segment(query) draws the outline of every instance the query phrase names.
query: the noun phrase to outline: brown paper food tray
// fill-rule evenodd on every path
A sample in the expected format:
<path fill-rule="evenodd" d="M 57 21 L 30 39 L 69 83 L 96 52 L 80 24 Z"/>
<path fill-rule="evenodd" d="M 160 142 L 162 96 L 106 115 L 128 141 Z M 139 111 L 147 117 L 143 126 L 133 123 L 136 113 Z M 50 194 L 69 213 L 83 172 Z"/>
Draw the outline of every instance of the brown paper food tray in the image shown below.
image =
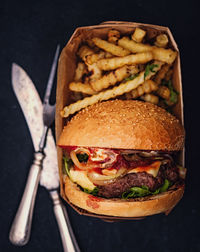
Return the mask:
<path fill-rule="evenodd" d="M 71 103 L 70 92 L 68 88 L 68 84 L 73 80 L 74 74 L 76 67 L 76 53 L 80 45 L 84 40 L 89 39 L 96 36 L 105 39 L 107 34 L 108 30 L 115 28 L 120 31 L 121 34 L 132 34 L 136 27 L 144 28 L 147 32 L 147 35 L 150 39 L 153 38 L 161 33 L 164 33 L 168 35 L 170 41 L 168 45 L 179 53 L 174 63 L 173 84 L 175 88 L 179 93 L 179 100 L 175 107 L 173 108 L 173 112 L 180 121 L 184 124 L 183 111 L 182 84 L 181 77 L 180 57 L 179 52 L 177 45 L 169 28 L 161 26 L 147 24 L 128 22 L 109 21 L 103 23 L 99 25 L 92 26 L 82 27 L 77 28 L 66 45 L 63 49 L 60 56 L 59 61 L 57 79 L 56 107 L 56 117 L 55 121 L 56 125 L 56 139 L 57 141 L 67 120 L 60 117 L 60 112 L 63 108 L 63 107 Z M 144 218 L 121 217 L 101 215 L 94 214 L 79 208 L 70 203 L 66 197 L 64 191 L 64 186 L 62 180 L 62 159 L 63 153 L 61 148 L 57 148 L 58 156 L 58 161 L 60 180 L 60 193 L 64 200 L 76 210 L 79 214 L 93 217 L 100 218 L 107 221 L 128 220 L 132 220 Z M 184 166 L 184 150 L 179 153 L 177 162 L 183 166 Z M 171 209 L 166 213 L 165 214 L 169 213 Z"/>

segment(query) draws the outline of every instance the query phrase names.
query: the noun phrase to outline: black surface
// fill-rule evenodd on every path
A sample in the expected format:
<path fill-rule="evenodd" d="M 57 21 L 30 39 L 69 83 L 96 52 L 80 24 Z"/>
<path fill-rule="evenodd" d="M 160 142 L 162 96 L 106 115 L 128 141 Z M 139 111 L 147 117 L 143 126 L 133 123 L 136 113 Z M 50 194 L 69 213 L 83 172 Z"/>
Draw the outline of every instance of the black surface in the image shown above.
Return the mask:
<path fill-rule="evenodd" d="M 24 68 L 32 79 L 42 98 L 43 95 L 55 49 L 58 42 L 63 47 L 72 34 L 76 27 L 97 24 L 106 20 L 117 20 L 141 22 L 169 26 L 178 44 L 181 55 L 183 87 L 184 93 L 186 137 L 186 166 L 188 170 L 186 182 L 187 186 L 184 197 L 168 217 L 161 215 L 150 217 L 140 221 L 134 221 L 114 223 L 106 223 L 101 220 L 80 216 L 72 209 L 67 207 L 75 234 L 80 247 L 83 252 L 104 251 L 161 251 L 165 252 L 178 251 L 200 251 L 199 226 L 200 222 L 199 213 L 200 209 L 199 190 L 199 124 L 198 120 L 199 114 L 199 95 L 198 91 L 199 81 L 199 14 L 198 1 L 144 1 L 140 0 L 132 1 L 93 1 L 89 2 L 72 0 L 68 1 L 9 1 L 0 1 L 0 83 L 0 122 L 1 127 L 0 134 L 1 152 L 0 157 L 0 190 L 1 194 L 0 213 L 0 251 L 62 251 L 62 246 L 56 222 L 52 210 L 51 201 L 47 192 L 43 188 L 39 187 L 34 213 L 31 238 L 28 244 L 23 247 L 14 247 L 8 240 L 9 229 L 20 200 L 33 155 L 33 145 L 24 118 L 11 87 L 11 63 L 15 62 Z"/>

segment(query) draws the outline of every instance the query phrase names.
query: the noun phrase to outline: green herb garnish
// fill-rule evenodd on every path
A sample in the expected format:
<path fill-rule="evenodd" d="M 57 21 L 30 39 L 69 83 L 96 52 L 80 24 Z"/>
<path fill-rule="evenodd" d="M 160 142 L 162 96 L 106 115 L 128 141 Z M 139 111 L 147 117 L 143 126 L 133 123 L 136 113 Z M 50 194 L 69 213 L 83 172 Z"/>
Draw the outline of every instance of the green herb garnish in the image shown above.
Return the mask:
<path fill-rule="evenodd" d="M 159 66 L 156 64 L 147 64 L 146 69 L 145 67 L 144 77 L 144 81 L 145 79 L 150 73 L 151 72 L 155 73 L 157 71 L 154 71 L 154 68 Z"/>
<path fill-rule="evenodd" d="M 89 156 L 85 153 L 83 154 L 78 153 L 80 154 L 77 154 L 77 159 L 78 157 L 79 162 L 87 162 Z"/>
<path fill-rule="evenodd" d="M 161 84 L 167 86 L 169 88 L 170 92 L 170 97 L 169 101 L 173 103 L 173 104 L 177 103 L 178 99 L 178 94 L 179 94 L 174 88 L 171 80 L 167 81 L 163 80 Z"/>
<path fill-rule="evenodd" d="M 137 74 L 133 74 L 128 77 L 123 80 L 126 81 L 127 81 L 135 79 L 137 76 L 138 78 L 139 73 L 135 73 Z"/>
<path fill-rule="evenodd" d="M 122 196 L 123 199 L 126 199 L 138 197 L 143 197 L 149 195 L 153 195 L 163 192 L 165 192 L 171 185 L 170 181 L 169 181 L 166 179 L 165 178 L 164 184 L 159 188 L 154 191 L 155 192 L 150 191 L 148 187 L 146 186 L 137 187 L 133 187 L 128 191 L 123 193 Z"/>
<path fill-rule="evenodd" d="M 91 190 L 84 188 L 83 189 L 84 192 L 90 194 L 94 196 L 97 196 L 98 195 L 98 191 L 99 191 L 98 187 L 96 187 L 92 190 Z"/>

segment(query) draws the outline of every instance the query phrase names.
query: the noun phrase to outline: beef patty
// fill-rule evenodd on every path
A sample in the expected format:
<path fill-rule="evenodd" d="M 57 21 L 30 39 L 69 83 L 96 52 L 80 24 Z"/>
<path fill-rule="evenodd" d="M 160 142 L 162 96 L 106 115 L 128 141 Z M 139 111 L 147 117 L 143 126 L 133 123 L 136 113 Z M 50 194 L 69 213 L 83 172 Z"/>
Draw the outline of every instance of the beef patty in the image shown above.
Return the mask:
<path fill-rule="evenodd" d="M 148 187 L 150 191 L 154 191 L 158 188 L 161 187 L 164 182 L 164 179 L 168 179 L 170 182 L 175 183 L 179 178 L 178 168 L 175 166 L 171 165 L 167 164 L 169 165 L 162 165 L 159 170 L 158 175 L 155 177 L 145 172 L 133 173 L 127 174 L 124 176 L 115 180 L 113 183 L 103 186 L 99 186 L 98 196 L 109 198 L 121 197 L 122 193 L 126 192 L 127 191 L 132 187 L 137 186 L 137 187 L 146 186 Z"/>

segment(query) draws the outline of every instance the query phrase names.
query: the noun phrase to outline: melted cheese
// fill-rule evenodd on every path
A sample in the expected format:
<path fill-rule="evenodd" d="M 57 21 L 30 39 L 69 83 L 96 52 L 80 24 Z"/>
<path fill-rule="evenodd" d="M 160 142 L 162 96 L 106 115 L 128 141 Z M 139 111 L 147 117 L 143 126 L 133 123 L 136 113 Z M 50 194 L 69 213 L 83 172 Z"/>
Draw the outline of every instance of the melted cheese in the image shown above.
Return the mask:
<path fill-rule="evenodd" d="M 70 169 L 70 174 L 69 172 L 70 178 L 71 180 L 79 185 L 83 188 L 87 189 L 92 190 L 95 188 L 95 185 L 91 182 L 87 176 L 87 175 L 86 171 L 85 171 Z"/>
<path fill-rule="evenodd" d="M 102 169 L 102 174 L 105 175 L 109 176 L 110 175 L 116 175 L 117 174 L 117 170 L 115 169 Z"/>
<path fill-rule="evenodd" d="M 157 176 L 161 163 L 160 161 L 157 161 L 148 166 L 138 167 L 133 169 L 128 172 L 128 173 L 132 173 L 145 172 L 154 176 L 155 177 Z"/>

